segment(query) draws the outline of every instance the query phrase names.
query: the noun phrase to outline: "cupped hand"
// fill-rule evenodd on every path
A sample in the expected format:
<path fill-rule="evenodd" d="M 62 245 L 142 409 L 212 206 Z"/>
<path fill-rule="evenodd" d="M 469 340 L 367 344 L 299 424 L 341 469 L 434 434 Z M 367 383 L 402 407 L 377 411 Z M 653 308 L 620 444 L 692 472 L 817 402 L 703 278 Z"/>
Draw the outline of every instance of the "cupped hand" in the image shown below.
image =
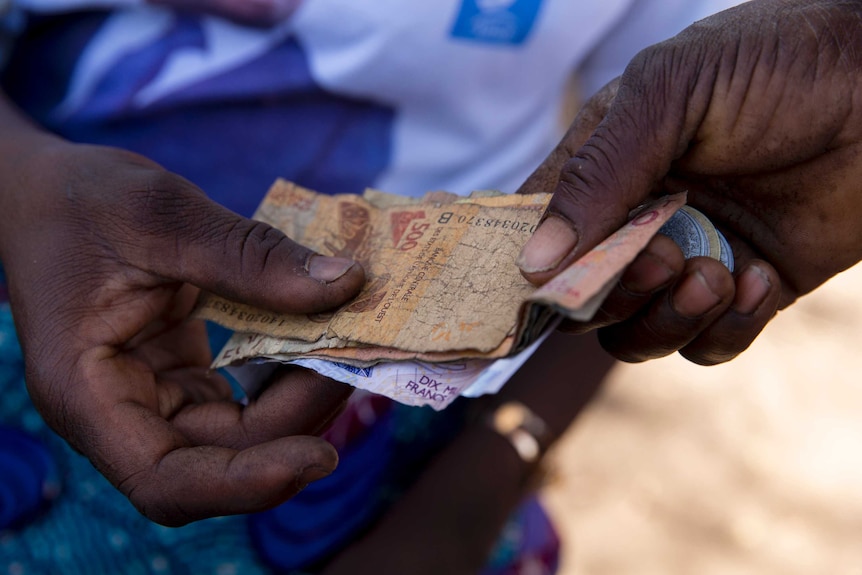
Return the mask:
<path fill-rule="evenodd" d="M 241 217 L 211 202 L 192 184 L 137 155 L 114 149 L 70 144 L 48 138 L 21 155 L 14 177 L 3 178 L 3 219 L 0 241 L 15 322 L 24 352 L 29 393 L 48 424 L 84 455 L 146 516 L 165 525 L 178 525 L 210 516 L 258 511 L 281 503 L 310 481 L 329 474 L 338 462 L 334 449 L 316 435 L 340 409 L 352 389 L 302 369 L 284 369 L 260 397 L 244 406 L 232 401 L 229 383 L 208 369 L 210 357 L 204 323 L 187 319 L 200 289 L 281 312 L 317 312 L 337 306 L 356 294 L 364 282 L 364 270 L 350 260 L 317 256 L 271 227 Z"/>
<path fill-rule="evenodd" d="M 555 191 L 545 219 L 518 259 L 525 277 L 541 285 L 620 226 L 630 211 L 653 194 L 688 191 L 688 202 L 707 215 L 729 240 L 737 260 L 733 276 L 716 259 L 694 258 L 685 262 L 672 241 L 658 235 L 628 268 L 592 322 L 573 327 L 578 331 L 598 327 L 603 346 L 620 359 L 637 362 L 678 351 L 692 361 L 706 365 L 727 361 L 746 349 L 776 312 L 862 258 L 862 4 L 838 0 L 755 0 L 692 25 L 678 36 L 641 52 L 628 66 L 623 76 L 589 101 L 557 149 L 523 186 L 522 192 Z"/>

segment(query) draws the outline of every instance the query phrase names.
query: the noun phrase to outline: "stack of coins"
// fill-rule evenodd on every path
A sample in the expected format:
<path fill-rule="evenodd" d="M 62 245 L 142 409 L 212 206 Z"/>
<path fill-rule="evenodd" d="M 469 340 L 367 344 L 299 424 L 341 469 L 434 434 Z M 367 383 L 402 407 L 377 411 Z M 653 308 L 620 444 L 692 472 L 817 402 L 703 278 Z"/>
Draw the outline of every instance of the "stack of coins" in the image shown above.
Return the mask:
<path fill-rule="evenodd" d="M 693 208 L 686 205 L 679 209 L 662 227 L 658 232 L 671 238 L 681 249 L 686 259 L 698 256 L 707 256 L 719 260 L 732 272 L 734 268 L 734 257 L 729 244 L 724 236 L 705 215 Z"/>

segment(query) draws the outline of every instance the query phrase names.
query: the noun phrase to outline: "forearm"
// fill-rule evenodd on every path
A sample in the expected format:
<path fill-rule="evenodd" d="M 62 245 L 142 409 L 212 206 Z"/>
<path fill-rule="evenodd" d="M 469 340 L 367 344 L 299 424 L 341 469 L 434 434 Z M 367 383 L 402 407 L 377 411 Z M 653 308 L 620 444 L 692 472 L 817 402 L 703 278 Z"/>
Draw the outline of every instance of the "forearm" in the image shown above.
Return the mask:
<path fill-rule="evenodd" d="M 148 182 L 143 188 L 157 186 L 165 172 L 160 166 L 137 154 L 116 148 L 73 143 L 41 127 L 28 117 L 0 90 L 0 260 L 11 268 L 11 260 L 17 255 L 28 251 L 24 235 L 33 233 L 44 246 L 51 239 L 63 250 L 71 240 L 61 232 L 72 224 L 80 231 L 92 229 L 95 216 L 114 213 L 130 204 L 117 198 L 129 191 L 128 183 L 136 176 L 146 177 Z M 107 187 L 114 191 L 95 202 L 87 201 L 92 192 Z M 44 234 L 49 229 L 56 234 Z"/>
<path fill-rule="evenodd" d="M 509 514 L 525 494 L 525 482 L 531 471 L 502 437 L 480 425 L 472 425 L 432 462 L 419 479 L 367 535 L 338 556 L 324 571 L 326 575 L 378 573 L 409 573 L 416 575 L 477 573 L 486 561 L 488 553 Z"/>
<path fill-rule="evenodd" d="M 9 235 L 14 233 L 12 223 L 25 221 L 31 215 L 25 212 L 22 201 L 32 194 L 34 187 L 30 183 L 33 177 L 46 178 L 52 166 L 47 165 L 37 166 L 36 155 L 51 146 L 64 143 L 62 139 L 38 126 L 23 114 L 18 107 L 0 90 L 0 259 L 4 258 L 7 244 L 14 239 Z"/>
<path fill-rule="evenodd" d="M 15 173 L 15 167 L 20 165 L 21 159 L 43 146 L 53 143 L 59 143 L 63 141 L 60 137 L 47 131 L 36 124 L 29 118 L 0 90 L 0 182 L 6 181 L 11 173 Z"/>

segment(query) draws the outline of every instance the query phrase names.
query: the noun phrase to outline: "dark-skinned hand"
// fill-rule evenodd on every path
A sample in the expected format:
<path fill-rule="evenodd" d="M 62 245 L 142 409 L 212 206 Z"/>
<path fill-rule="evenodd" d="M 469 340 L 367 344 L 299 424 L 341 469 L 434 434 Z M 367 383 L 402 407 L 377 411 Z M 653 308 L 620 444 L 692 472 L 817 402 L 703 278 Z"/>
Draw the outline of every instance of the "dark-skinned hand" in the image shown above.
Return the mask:
<path fill-rule="evenodd" d="M 210 354 L 203 322 L 187 320 L 200 288 L 234 299 L 281 312 L 317 312 L 337 306 L 356 294 L 364 282 L 363 268 L 347 259 L 319 257 L 267 225 L 245 219 L 211 202 L 192 184 L 137 155 L 114 149 L 70 144 L 34 131 L 15 119 L 9 122 L 16 143 L 4 160 L 0 192 L 0 253 L 7 276 L 13 313 L 25 357 L 28 391 L 47 423 L 96 466 L 149 519 L 168 525 L 179 525 L 207 517 L 264 510 L 286 500 L 309 482 L 329 474 L 337 464 L 337 454 L 330 444 L 315 436 L 340 411 L 352 388 L 301 369 L 283 369 L 263 394 L 244 406 L 232 400 L 229 383 L 208 370 Z"/>
<path fill-rule="evenodd" d="M 620 226 L 631 210 L 654 194 L 688 191 L 688 203 L 705 213 L 729 239 L 737 262 L 733 275 L 714 259 L 697 257 L 687 261 L 672 241 L 658 235 L 628 268 L 592 322 L 567 326 L 577 332 L 598 327 L 603 346 L 621 360 L 640 361 L 678 352 L 700 365 L 725 362 L 746 349 L 777 311 L 862 259 L 862 2 L 834 0 L 755 0 L 698 22 L 674 38 L 647 49 L 634 58 L 623 75 L 588 102 L 559 146 L 524 185 L 521 192 L 555 191 L 544 222 L 525 247 L 518 262 L 526 278 L 541 285 Z"/>

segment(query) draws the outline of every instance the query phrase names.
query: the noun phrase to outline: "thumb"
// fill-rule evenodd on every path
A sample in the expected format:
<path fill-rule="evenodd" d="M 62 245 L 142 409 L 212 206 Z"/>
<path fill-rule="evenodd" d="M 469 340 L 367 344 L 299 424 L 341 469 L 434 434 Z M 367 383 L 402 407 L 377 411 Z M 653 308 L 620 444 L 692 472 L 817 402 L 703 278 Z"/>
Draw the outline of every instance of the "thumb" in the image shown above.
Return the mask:
<path fill-rule="evenodd" d="M 542 223 L 523 249 L 517 263 L 525 277 L 535 284 L 544 283 L 619 228 L 625 221 L 629 212 L 645 200 L 659 185 L 670 169 L 672 162 L 684 152 L 706 110 L 714 76 L 704 65 L 704 55 L 697 45 L 673 46 L 673 40 L 644 50 L 630 63 L 621 79 L 616 95 L 603 120 L 582 146 L 561 165 L 553 196 Z"/>
<path fill-rule="evenodd" d="M 148 266 L 153 273 L 176 280 L 186 282 L 229 299 L 284 313 L 313 313 L 337 307 L 358 293 L 366 280 L 362 266 L 350 259 L 323 256 L 293 241 L 279 230 L 265 223 L 241 217 L 212 201 L 190 185 L 181 192 L 164 194 L 163 200 L 173 205 L 150 211 L 151 219 L 143 231 L 153 233 L 156 249 L 148 249 L 151 255 Z"/>

